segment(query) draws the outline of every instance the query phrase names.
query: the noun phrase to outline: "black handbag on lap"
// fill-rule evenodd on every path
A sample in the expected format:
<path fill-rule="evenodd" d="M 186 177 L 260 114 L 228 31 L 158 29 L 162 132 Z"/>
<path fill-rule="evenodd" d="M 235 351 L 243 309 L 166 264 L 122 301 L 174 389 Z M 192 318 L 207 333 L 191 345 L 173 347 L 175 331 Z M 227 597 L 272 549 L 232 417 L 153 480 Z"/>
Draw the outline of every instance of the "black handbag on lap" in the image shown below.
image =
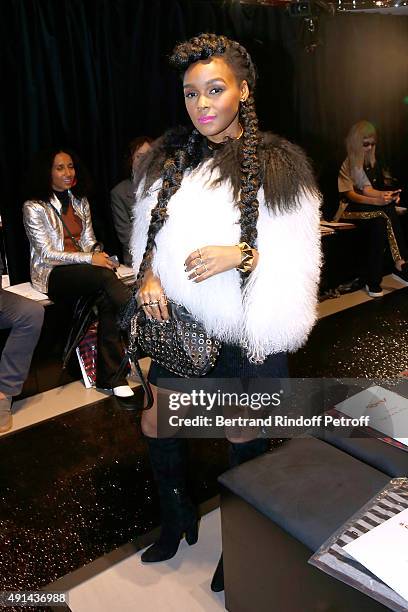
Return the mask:
<path fill-rule="evenodd" d="M 141 351 L 150 357 L 160 365 L 177 375 L 183 377 L 197 377 L 204 376 L 214 367 L 221 348 L 221 343 L 209 335 L 201 323 L 183 306 L 168 299 L 167 304 L 169 315 L 168 321 L 160 321 L 147 317 L 142 307 L 138 308 L 130 321 L 128 353 L 137 356 Z"/>

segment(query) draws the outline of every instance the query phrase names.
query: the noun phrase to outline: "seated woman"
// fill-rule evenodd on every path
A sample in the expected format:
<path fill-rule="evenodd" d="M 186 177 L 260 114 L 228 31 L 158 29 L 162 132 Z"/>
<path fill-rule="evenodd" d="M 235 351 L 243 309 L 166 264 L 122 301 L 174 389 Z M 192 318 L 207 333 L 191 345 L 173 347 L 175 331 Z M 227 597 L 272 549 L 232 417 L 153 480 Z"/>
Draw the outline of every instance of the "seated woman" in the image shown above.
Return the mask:
<path fill-rule="evenodd" d="M 347 157 L 341 167 L 338 178 L 338 189 L 342 200 L 335 219 L 351 220 L 363 223 L 368 235 L 366 290 L 371 297 L 381 297 L 383 293 L 381 286 L 385 246 L 388 242 L 395 266 L 393 277 L 408 287 L 408 250 L 395 207 L 399 202 L 400 190 L 392 190 L 389 186 L 392 180 L 389 174 L 377 163 L 376 156 L 377 133 L 375 127 L 367 121 L 363 120 L 352 126 L 346 139 Z"/>
<path fill-rule="evenodd" d="M 24 203 L 23 213 L 25 229 L 30 243 L 30 263 L 31 281 L 34 288 L 48 295 L 53 302 L 62 302 L 84 296 L 98 295 L 98 336 L 97 387 L 112 390 L 118 397 L 128 397 L 134 395 L 124 376 L 117 376 L 123 353 L 120 332 L 116 324 L 117 310 L 128 301 L 130 292 L 127 286 L 118 279 L 114 271 L 116 264 L 111 261 L 107 253 L 93 251 L 96 241 L 92 225 L 89 203 L 86 197 L 89 183 L 84 169 L 78 157 L 67 149 L 62 150 L 57 148 L 38 156 L 30 171 L 27 190 L 30 199 Z"/>
<path fill-rule="evenodd" d="M 150 150 L 153 139 L 147 136 L 139 136 L 131 141 L 128 147 L 128 154 L 126 157 L 126 173 L 127 177 L 115 186 L 111 191 L 111 205 L 115 229 L 122 246 L 123 252 L 123 261 L 125 265 L 132 266 L 132 258 L 129 249 L 129 244 L 132 225 L 132 212 L 135 198 L 132 177 L 134 171 L 143 155 Z"/>

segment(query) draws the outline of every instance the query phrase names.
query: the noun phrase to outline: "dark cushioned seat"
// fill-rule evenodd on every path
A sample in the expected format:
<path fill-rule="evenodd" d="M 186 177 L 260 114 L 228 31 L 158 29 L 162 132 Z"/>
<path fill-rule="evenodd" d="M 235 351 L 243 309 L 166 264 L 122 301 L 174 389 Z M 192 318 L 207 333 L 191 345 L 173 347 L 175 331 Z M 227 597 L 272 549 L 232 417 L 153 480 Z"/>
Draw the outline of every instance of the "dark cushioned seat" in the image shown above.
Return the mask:
<path fill-rule="evenodd" d="M 390 476 L 391 477 L 404 477 L 408 476 L 408 452 L 402 449 L 393 446 L 375 438 L 343 438 L 330 433 L 331 432 L 325 432 L 323 440 L 342 450 Z"/>
<path fill-rule="evenodd" d="M 220 475 L 219 482 L 262 513 L 309 548 L 313 552 L 349 517 L 364 504 L 390 480 L 388 476 L 359 461 L 331 445 L 316 439 L 303 438 L 291 440 L 275 451 L 262 456 Z"/>
<path fill-rule="evenodd" d="M 290 440 L 274 451 L 239 466 L 220 476 L 221 492 L 222 530 L 224 559 L 226 608 L 232 612 L 268 612 L 272 610 L 279 612 L 349 612 L 353 610 L 368 612 L 385 611 L 385 607 L 363 594 L 309 565 L 306 561 L 334 531 L 389 482 L 390 477 L 327 443 L 314 438 Z"/>

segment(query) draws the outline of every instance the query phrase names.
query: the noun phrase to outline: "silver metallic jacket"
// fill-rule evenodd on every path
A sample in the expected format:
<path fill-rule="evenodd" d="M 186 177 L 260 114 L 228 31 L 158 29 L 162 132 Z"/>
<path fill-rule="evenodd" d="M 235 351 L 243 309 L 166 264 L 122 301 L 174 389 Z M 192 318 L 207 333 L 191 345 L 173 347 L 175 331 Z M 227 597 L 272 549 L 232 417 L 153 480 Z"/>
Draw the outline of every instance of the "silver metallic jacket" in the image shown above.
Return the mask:
<path fill-rule="evenodd" d="M 75 212 L 82 222 L 82 231 L 79 243 L 84 252 L 64 252 L 64 233 L 62 223 L 49 202 L 39 201 L 25 201 L 23 208 L 23 217 L 25 229 L 30 243 L 30 271 L 32 287 L 43 293 L 47 293 L 49 275 L 54 266 L 84 263 L 91 264 L 92 258 L 91 248 L 96 241 L 92 225 L 89 203 L 86 198 L 79 199 L 72 197 L 71 201 Z M 56 198 L 51 202 L 60 212 L 61 206 L 60 201 Z"/>

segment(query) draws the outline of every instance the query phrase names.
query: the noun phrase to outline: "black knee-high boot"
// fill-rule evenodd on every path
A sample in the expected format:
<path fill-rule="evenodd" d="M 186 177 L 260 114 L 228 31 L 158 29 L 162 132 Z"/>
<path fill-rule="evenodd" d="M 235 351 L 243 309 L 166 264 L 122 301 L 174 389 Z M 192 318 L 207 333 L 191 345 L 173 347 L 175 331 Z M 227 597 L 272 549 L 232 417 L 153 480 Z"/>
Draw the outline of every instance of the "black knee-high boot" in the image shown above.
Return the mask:
<path fill-rule="evenodd" d="M 196 511 L 187 493 L 186 488 L 185 470 L 186 466 L 186 440 L 175 438 L 147 438 L 150 455 L 150 459 L 159 494 L 162 520 L 162 525 L 159 540 L 147 549 L 141 556 L 142 562 L 156 562 L 168 560 L 176 554 L 180 541 L 184 533 L 187 542 L 191 545 L 196 543 L 198 538 L 198 524 Z"/>
<path fill-rule="evenodd" d="M 235 467 L 264 453 L 268 450 L 270 440 L 262 438 L 258 438 L 256 439 L 241 443 L 231 443 L 229 450 L 229 459 L 231 467 Z M 223 554 L 222 553 L 211 583 L 211 591 L 218 592 L 224 590 Z"/>

